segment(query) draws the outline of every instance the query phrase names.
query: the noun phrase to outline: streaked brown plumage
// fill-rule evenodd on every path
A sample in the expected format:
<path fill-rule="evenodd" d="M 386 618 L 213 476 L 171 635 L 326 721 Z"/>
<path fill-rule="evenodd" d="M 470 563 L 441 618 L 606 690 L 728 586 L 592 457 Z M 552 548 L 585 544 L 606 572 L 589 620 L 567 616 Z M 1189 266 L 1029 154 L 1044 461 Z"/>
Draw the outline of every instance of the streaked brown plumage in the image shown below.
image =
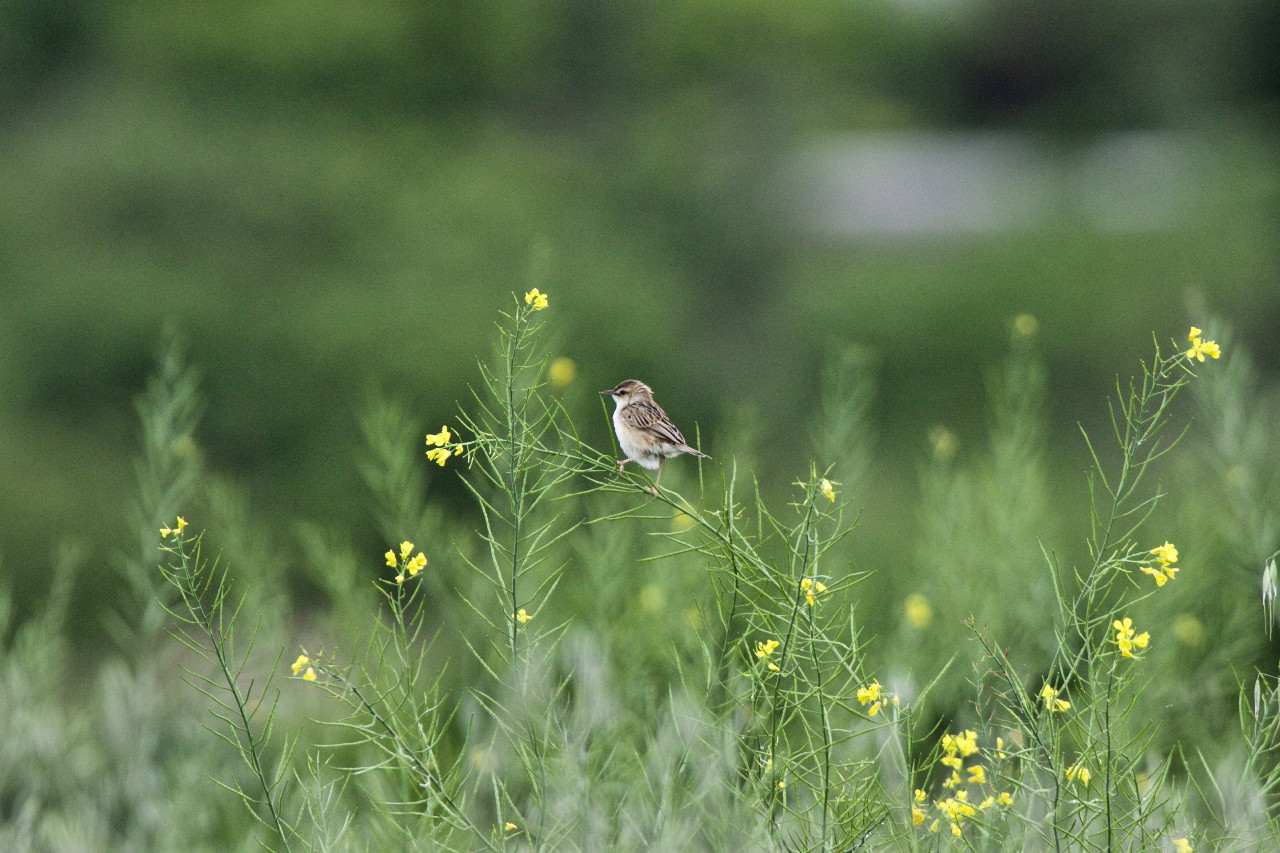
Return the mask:
<path fill-rule="evenodd" d="M 616 404 L 613 421 L 619 444 L 626 458 L 618 461 L 619 472 L 629 462 L 634 461 L 646 468 L 659 470 L 651 490 L 656 496 L 664 459 L 684 453 L 709 459 L 706 454 L 688 445 L 680 432 L 653 398 L 651 389 L 639 380 L 627 379 L 611 389 L 600 392 L 614 398 Z"/>

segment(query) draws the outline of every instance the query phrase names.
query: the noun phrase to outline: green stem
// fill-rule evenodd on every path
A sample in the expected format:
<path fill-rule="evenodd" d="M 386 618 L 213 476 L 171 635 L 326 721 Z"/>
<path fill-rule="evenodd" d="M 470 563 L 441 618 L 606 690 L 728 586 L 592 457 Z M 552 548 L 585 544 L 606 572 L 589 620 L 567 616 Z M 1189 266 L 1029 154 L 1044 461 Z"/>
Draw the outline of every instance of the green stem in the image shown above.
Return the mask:
<path fill-rule="evenodd" d="M 521 527 L 523 512 L 523 492 L 517 484 L 518 464 L 517 454 L 518 442 L 517 431 L 520 420 L 516 416 L 515 387 L 516 361 L 519 350 L 525 315 L 518 306 L 515 317 L 515 328 L 507 351 L 505 380 L 508 453 L 507 487 L 512 516 L 512 527 L 511 562 L 509 575 L 510 603 L 509 611 L 511 658 L 513 667 L 517 661 L 519 623 L 517 616 L 519 605 L 517 589 Z"/>
<path fill-rule="evenodd" d="M 215 627 L 213 611 L 207 608 L 196 591 L 193 563 L 198 564 L 198 544 L 196 554 L 188 555 L 185 540 L 179 540 L 178 552 L 182 571 L 181 582 L 178 586 L 187 608 L 206 636 L 228 690 L 232 697 L 239 722 L 239 738 L 248 753 L 248 762 L 263 792 L 264 802 L 270 817 L 270 824 L 277 834 L 286 853 L 290 850 L 287 830 L 275 804 L 272 788 L 263 769 L 257 742 L 252 734 L 246 700 L 241 691 L 225 652 L 223 639 Z M 220 592 L 215 598 L 214 610 L 219 609 L 222 596 Z"/>
<path fill-rule="evenodd" d="M 328 666 L 321 666 L 323 673 L 341 684 L 356 700 L 359 705 L 378 725 L 394 745 L 394 754 L 410 764 L 422 781 L 422 787 L 435 786 L 441 800 L 458 820 L 462 822 L 490 851 L 499 849 L 464 812 L 446 791 L 442 780 L 434 776 L 426 765 L 413 750 L 407 747 L 398 733 L 372 702 L 366 697 L 357 685 L 349 680 L 340 672 Z"/>

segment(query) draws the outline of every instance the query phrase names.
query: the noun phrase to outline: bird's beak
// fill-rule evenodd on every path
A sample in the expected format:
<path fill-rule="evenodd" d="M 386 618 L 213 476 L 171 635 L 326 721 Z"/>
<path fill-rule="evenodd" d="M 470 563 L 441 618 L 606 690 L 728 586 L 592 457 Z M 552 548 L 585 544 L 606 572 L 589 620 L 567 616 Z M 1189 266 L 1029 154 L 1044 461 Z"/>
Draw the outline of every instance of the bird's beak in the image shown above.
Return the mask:
<path fill-rule="evenodd" d="M 615 394 L 614 390 L 610 389 L 606 390 L 605 390 L 598 392 L 604 395 L 609 395 L 611 396 Z"/>

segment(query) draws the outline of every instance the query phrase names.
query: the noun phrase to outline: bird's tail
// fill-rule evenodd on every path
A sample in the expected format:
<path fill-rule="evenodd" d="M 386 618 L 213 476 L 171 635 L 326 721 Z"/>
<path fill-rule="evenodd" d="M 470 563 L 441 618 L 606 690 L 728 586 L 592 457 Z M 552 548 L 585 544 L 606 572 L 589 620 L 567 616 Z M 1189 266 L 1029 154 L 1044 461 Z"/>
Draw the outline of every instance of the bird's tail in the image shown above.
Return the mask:
<path fill-rule="evenodd" d="M 699 457 L 711 459 L 710 456 L 694 448 L 687 445 L 685 445 L 680 448 L 684 452 Z"/>

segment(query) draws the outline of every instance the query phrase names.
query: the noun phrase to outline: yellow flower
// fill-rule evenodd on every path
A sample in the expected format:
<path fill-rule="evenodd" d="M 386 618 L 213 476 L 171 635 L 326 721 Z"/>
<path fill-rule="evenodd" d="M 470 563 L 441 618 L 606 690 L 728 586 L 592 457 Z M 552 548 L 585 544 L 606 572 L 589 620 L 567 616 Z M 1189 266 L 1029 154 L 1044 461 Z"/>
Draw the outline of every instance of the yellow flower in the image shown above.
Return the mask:
<path fill-rule="evenodd" d="M 1176 547 L 1171 543 L 1167 541 L 1164 544 L 1150 550 L 1150 554 L 1156 555 L 1157 559 L 1163 566 L 1167 566 L 1177 561 L 1178 557 L 1178 552 Z"/>
<path fill-rule="evenodd" d="M 292 665 L 292 672 L 295 676 L 299 670 L 310 663 L 309 657 L 304 654 L 298 656 L 294 663 Z"/>
<path fill-rule="evenodd" d="M 970 817 L 976 815 L 976 809 L 967 802 L 968 791 L 960 791 L 953 797 L 938 805 L 947 817 L 953 820 L 965 817 Z"/>
<path fill-rule="evenodd" d="M 758 659 L 764 659 L 770 656 L 779 645 L 779 641 L 775 639 L 771 639 L 766 641 L 757 641 L 754 653 Z M 780 671 L 780 667 L 774 661 L 768 661 L 766 667 L 769 671 L 776 672 Z"/>
<path fill-rule="evenodd" d="M 1201 329 L 1192 326 L 1188 335 L 1188 340 L 1192 347 L 1185 352 L 1185 356 L 1189 359 L 1195 359 L 1203 363 L 1207 354 L 1216 360 L 1220 355 L 1220 349 L 1214 341 L 1205 341 L 1200 337 Z"/>
<path fill-rule="evenodd" d="M 858 688 L 856 695 L 859 702 L 864 706 L 878 701 L 882 692 L 882 686 L 877 680 L 873 679 L 871 683 L 864 687 Z"/>
<path fill-rule="evenodd" d="M 427 565 L 427 559 L 423 553 L 420 552 L 406 565 L 410 576 L 414 576 Z"/>
<path fill-rule="evenodd" d="M 912 825 L 918 825 L 922 824 L 925 818 L 925 813 L 918 806 L 912 806 L 910 812 L 911 810 Z"/>
<path fill-rule="evenodd" d="M 958 837 L 962 834 L 961 827 L 964 820 L 977 814 L 977 809 L 967 801 L 968 791 L 959 791 L 954 796 L 940 802 L 935 803 L 936 808 L 942 813 L 942 817 L 948 820 L 952 834 Z"/>
<path fill-rule="evenodd" d="M 991 807 L 995 802 L 995 797 L 990 794 L 979 803 L 978 808 L 980 810 L 984 810 Z"/>
<path fill-rule="evenodd" d="M 1175 853 L 1193 853 L 1193 847 L 1186 837 L 1173 839 L 1172 843 L 1173 843 Z"/>
<path fill-rule="evenodd" d="M 1152 576 L 1158 588 L 1163 586 L 1171 577 L 1163 571 L 1145 566 L 1140 567 L 1141 572 L 1146 573 Z"/>
<path fill-rule="evenodd" d="M 516 824 L 512 822 L 508 821 L 505 822 L 503 827 L 504 831 L 513 831 L 518 828 Z"/>
<path fill-rule="evenodd" d="M 402 584 L 405 579 L 405 575 L 402 573 L 396 575 L 394 579 L 396 584 Z"/>
<path fill-rule="evenodd" d="M 316 673 L 313 667 L 308 666 L 304 672 L 302 678 L 307 681 L 316 681 Z"/>
<path fill-rule="evenodd" d="M 964 757 L 970 756 L 978 751 L 976 731 L 966 730 L 960 734 L 955 735 L 943 734 L 942 745 L 947 752 L 953 753 L 957 752 Z"/>
<path fill-rule="evenodd" d="M 926 792 L 921 789 L 915 789 L 913 792 L 913 798 L 915 802 L 923 802 L 926 798 Z"/>
<path fill-rule="evenodd" d="M 451 456 L 462 456 L 465 448 L 460 444 L 454 444 L 448 447 L 453 440 L 453 436 L 446 424 L 439 433 L 425 435 L 425 439 L 428 446 L 432 448 L 426 451 L 427 458 L 443 466 Z"/>
<path fill-rule="evenodd" d="M 939 825 L 939 819 L 935 819 L 929 826 L 928 831 L 932 833 L 937 832 Z"/>
<path fill-rule="evenodd" d="M 1075 780 L 1081 784 L 1087 786 L 1091 778 L 1091 773 L 1088 768 L 1077 764 L 1067 767 L 1064 771 L 1064 776 L 1068 781 Z"/>
<path fill-rule="evenodd" d="M 835 497 L 835 492 L 832 484 L 829 480 L 824 478 L 820 482 L 819 487 L 820 493 L 830 501 L 834 503 Z"/>
<path fill-rule="evenodd" d="M 386 564 L 391 567 L 395 567 L 397 564 L 397 560 L 395 552 L 390 549 L 385 554 Z"/>
<path fill-rule="evenodd" d="M 766 641 L 757 641 L 754 655 L 758 658 L 764 658 L 772 654 L 774 650 L 778 647 L 779 641 L 775 639 L 771 639 Z"/>
<path fill-rule="evenodd" d="M 158 530 L 164 539 L 171 535 L 180 536 L 184 527 L 188 524 L 182 516 L 177 516 L 174 528 L 165 527 Z"/>
<path fill-rule="evenodd" d="M 526 624 L 533 618 L 532 614 L 529 614 L 525 608 L 519 608 L 514 615 L 515 620 L 519 622 L 522 625 Z"/>
<path fill-rule="evenodd" d="M 558 388 L 568 385 L 576 378 L 576 363 L 568 357 L 560 357 L 553 360 L 548 367 L 548 378 L 552 386 Z"/>
<path fill-rule="evenodd" d="M 800 583 L 800 588 L 804 593 L 807 604 L 811 606 L 815 604 L 817 595 L 826 592 L 827 587 L 823 582 L 807 578 L 803 578 Z"/>
<path fill-rule="evenodd" d="M 1010 805 L 1013 801 L 1012 795 L 1006 792 L 1002 792 L 997 795 L 997 802 L 1001 805 Z"/>
<path fill-rule="evenodd" d="M 1112 625 L 1115 630 L 1115 641 L 1122 656 L 1133 658 L 1136 657 L 1133 650 L 1146 648 L 1149 642 L 1150 636 L 1148 632 L 1144 632 L 1135 636 L 1135 631 L 1130 618 L 1126 617 L 1122 620 L 1115 620 Z"/>
<path fill-rule="evenodd" d="M 969 776 L 968 783 L 975 784 L 983 784 L 986 782 L 985 775 L 985 768 L 981 765 L 973 765 L 968 768 Z"/>
<path fill-rule="evenodd" d="M 1058 698 L 1059 691 L 1052 687 L 1046 683 L 1042 688 L 1039 695 L 1044 700 L 1046 708 L 1052 711 L 1061 712 L 1065 711 L 1071 706 L 1068 701 Z"/>
<path fill-rule="evenodd" d="M 414 548 L 414 543 L 407 540 L 400 542 L 399 550 L 400 558 L 402 559 L 407 558 Z"/>
<path fill-rule="evenodd" d="M 931 623 L 932 617 L 932 609 L 928 600 L 924 595 L 917 593 L 910 593 L 904 600 L 904 614 L 906 621 L 916 629 L 923 629 Z"/>
<path fill-rule="evenodd" d="M 548 307 L 548 300 L 547 295 L 540 292 L 537 288 L 534 288 L 524 295 L 524 301 L 526 305 L 532 306 L 533 310 L 542 310 Z"/>
<path fill-rule="evenodd" d="M 963 764 L 963 759 L 951 751 L 938 760 L 945 766 L 950 767 L 954 770 L 959 770 Z"/>
<path fill-rule="evenodd" d="M 1182 613 L 1176 617 L 1173 623 L 1173 631 L 1179 642 L 1189 646 L 1199 646 L 1205 641 L 1206 631 L 1204 624 L 1194 616 L 1188 613 Z"/>

